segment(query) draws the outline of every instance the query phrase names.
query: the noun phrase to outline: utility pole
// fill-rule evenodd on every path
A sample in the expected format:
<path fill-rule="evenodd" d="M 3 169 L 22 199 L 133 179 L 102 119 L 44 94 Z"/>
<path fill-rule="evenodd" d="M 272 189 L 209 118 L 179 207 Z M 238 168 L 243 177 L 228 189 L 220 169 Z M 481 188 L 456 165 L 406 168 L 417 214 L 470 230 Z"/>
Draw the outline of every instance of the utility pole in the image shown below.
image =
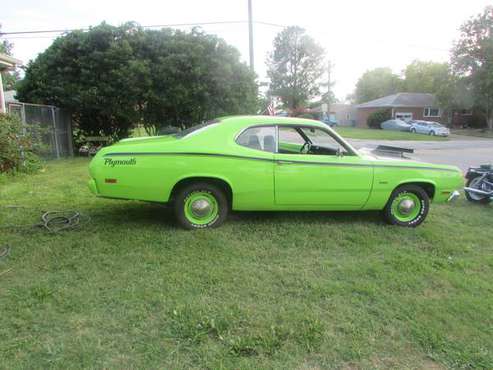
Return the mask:
<path fill-rule="evenodd" d="M 333 65 L 332 64 L 330 60 L 328 62 L 328 72 L 327 89 L 327 95 L 328 99 L 330 98 L 331 86 L 331 73 Z"/>
<path fill-rule="evenodd" d="M 331 96 L 331 74 L 333 65 L 329 59 L 328 63 L 328 67 L 327 71 L 328 73 L 327 86 L 327 105 L 328 115 L 330 118 L 330 110 L 331 100 L 330 102 Z"/>
<path fill-rule="evenodd" d="M 252 0 L 248 0 L 248 16 L 249 36 L 249 54 L 250 68 L 254 73 L 254 60 L 253 39 L 253 29 L 252 8 Z"/>

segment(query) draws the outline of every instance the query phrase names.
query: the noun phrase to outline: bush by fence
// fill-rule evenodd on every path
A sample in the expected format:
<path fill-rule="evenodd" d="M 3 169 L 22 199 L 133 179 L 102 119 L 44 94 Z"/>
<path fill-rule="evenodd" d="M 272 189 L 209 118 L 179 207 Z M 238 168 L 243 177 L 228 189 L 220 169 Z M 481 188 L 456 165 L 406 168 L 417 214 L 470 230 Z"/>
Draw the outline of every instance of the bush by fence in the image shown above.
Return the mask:
<path fill-rule="evenodd" d="M 0 113 L 0 173 L 9 172 L 32 172 L 40 168 L 41 164 L 39 159 L 35 152 L 39 146 L 36 142 L 37 133 L 28 131 L 19 118 L 15 116 Z"/>

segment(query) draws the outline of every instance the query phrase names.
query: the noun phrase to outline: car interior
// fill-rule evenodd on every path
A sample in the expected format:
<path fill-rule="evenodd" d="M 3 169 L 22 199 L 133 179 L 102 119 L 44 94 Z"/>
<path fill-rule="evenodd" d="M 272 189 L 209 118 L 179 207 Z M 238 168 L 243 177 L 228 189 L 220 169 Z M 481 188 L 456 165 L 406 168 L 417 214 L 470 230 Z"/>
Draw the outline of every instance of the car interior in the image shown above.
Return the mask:
<path fill-rule="evenodd" d="M 239 144 L 253 149 L 271 152 L 276 152 L 284 154 L 300 154 L 323 155 L 339 155 L 348 154 L 348 151 L 328 133 L 318 128 L 304 127 L 292 127 L 294 126 L 284 127 L 280 126 L 278 130 L 278 145 L 276 149 L 275 128 L 272 126 L 260 127 L 252 127 L 246 130 L 238 137 L 237 142 Z"/>

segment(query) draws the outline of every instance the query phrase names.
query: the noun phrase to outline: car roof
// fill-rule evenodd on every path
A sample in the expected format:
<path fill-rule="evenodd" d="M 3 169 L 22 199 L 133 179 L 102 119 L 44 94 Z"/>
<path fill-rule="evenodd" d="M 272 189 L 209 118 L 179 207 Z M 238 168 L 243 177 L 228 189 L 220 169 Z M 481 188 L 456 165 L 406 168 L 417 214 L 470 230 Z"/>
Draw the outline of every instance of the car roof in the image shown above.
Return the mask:
<path fill-rule="evenodd" d="M 219 122 L 226 124 L 233 124 L 239 127 L 246 127 L 257 124 L 261 125 L 264 124 L 268 124 L 299 125 L 305 125 L 316 126 L 322 128 L 327 128 L 327 125 L 324 123 L 316 120 L 293 117 L 272 116 L 256 115 L 247 115 L 243 116 L 229 116 L 217 118 Z"/>

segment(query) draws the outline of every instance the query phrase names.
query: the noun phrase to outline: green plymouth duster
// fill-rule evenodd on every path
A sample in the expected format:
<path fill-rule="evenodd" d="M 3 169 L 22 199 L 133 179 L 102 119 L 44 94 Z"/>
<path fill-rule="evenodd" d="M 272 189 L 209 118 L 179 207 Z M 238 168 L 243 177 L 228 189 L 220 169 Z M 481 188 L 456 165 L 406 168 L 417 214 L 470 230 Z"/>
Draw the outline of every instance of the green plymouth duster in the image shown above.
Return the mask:
<path fill-rule="evenodd" d="M 224 222 L 230 210 L 241 211 L 294 211 L 381 210 L 386 220 L 391 224 L 414 227 L 422 223 L 426 217 L 431 203 L 445 202 L 456 196 L 463 185 L 463 175 L 457 167 L 424 163 L 396 157 L 385 157 L 373 151 L 356 150 L 333 130 L 321 122 L 305 119 L 270 116 L 231 116 L 200 124 L 172 135 L 127 139 L 100 150 L 91 162 L 89 188 L 96 196 L 167 203 L 173 206 L 179 224 L 188 229 L 220 226 Z"/>

